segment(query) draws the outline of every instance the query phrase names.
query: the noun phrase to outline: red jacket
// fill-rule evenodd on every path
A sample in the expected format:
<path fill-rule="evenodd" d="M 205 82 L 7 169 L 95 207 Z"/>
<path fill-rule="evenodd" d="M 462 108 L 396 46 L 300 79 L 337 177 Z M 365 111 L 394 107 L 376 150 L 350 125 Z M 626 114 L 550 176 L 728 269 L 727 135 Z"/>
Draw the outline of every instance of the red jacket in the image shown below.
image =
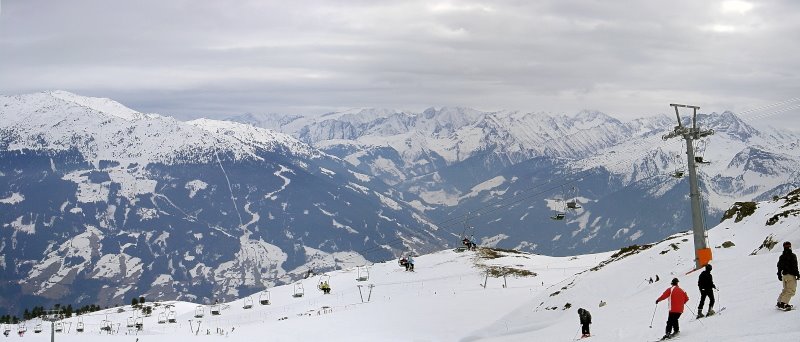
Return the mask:
<path fill-rule="evenodd" d="M 670 297 L 670 312 L 683 313 L 684 309 L 684 305 L 689 299 L 688 295 L 679 286 L 675 285 L 665 291 L 657 300 L 657 303 Z"/>

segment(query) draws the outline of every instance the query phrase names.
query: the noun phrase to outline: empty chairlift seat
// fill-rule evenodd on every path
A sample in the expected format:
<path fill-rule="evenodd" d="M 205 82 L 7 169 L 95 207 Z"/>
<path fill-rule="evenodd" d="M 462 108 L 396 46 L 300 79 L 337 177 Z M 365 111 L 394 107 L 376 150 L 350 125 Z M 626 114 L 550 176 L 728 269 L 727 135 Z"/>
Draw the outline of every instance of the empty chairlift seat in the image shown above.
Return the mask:
<path fill-rule="evenodd" d="M 259 298 L 259 303 L 262 305 L 269 305 L 270 303 L 270 292 L 268 291 L 264 291 L 260 293 Z"/>

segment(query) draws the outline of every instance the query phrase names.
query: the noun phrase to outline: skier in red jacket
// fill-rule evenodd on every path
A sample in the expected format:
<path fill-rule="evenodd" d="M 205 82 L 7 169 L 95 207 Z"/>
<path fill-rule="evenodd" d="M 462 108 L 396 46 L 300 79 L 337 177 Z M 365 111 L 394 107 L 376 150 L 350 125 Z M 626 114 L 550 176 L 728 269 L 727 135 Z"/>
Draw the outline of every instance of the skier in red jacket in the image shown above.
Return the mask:
<path fill-rule="evenodd" d="M 662 339 L 668 339 L 678 334 L 680 329 L 678 320 L 684 310 L 684 305 L 688 302 L 689 298 L 685 291 L 678 286 L 678 279 L 674 278 L 671 283 L 672 286 L 665 291 L 656 301 L 656 304 L 663 300 L 669 298 L 670 306 L 665 335 Z"/>

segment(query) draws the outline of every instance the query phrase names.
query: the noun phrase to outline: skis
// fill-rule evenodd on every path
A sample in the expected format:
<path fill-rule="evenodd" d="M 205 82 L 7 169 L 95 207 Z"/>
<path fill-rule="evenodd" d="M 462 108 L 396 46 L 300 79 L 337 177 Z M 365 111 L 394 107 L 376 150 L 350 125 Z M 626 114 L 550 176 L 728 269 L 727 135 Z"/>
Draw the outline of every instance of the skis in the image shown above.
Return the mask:
<path fill-rule="evenodd" d="M 661 341 L 674 340 L 678 339 L 680 335 L 679 333 L 675 333 L 670 335 L 665 335 L 665 336 L 657 340 L 657 341 Z"/>
<path fill-rule="evenodd" d="M 698 317 L 694 320 L 698 320 L 704 318 L 715 316 L 721 314 L 725 309 L 726 311 L 726 307 L 722 307 L 717 311 L 715 311 L 715 313 L 711 315 L 707 315 L 700 317 Z"/>

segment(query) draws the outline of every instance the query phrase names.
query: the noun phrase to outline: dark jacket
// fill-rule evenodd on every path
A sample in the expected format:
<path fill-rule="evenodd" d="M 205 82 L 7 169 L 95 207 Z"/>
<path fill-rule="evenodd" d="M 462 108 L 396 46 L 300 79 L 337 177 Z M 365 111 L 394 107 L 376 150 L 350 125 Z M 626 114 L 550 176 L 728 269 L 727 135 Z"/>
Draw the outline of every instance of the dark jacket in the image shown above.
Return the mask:
<path fill-rule="evenodd" d="M 698 279 L 698 286 L 700 290 L 711 289 L 716 288 L 716 287 L 713 282 L 713 278 L 710 271 L 706 270 L 704 270 L 700 275 Z"/>
<path fill-rule="evenodd" d="M 587 324 L 591 324 L 591 315 L 587 310 L 583 309 L 579 309 L 578 312 L 580 320 L 581 325 Z"/>
<path fill-rule="evenodd" d="M 790 274 L 796 277 L 800 277 L 800 272 L 798 272 L 798 264 L 796 255 L 790 249 L 786 248 L 780 257 L 777 265 L 778 271 L 778 275 L 786 274 Z"/>

